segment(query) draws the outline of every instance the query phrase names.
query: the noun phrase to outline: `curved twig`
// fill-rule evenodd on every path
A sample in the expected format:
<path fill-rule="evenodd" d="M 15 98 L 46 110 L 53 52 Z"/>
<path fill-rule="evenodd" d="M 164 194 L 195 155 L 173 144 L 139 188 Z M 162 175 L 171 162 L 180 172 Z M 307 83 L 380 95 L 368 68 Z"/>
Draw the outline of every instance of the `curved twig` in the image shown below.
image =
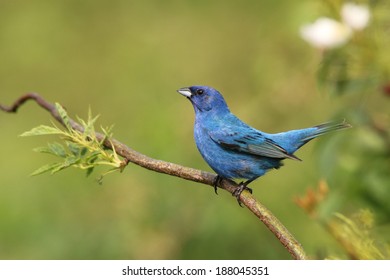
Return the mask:
<path fill-rule="evenodd" d="M 216 178 L 215 174 L 191 168 L 172 163 L 151 158 L 136 151 L 115 139 L 104 140 L 104 146 L 110 149 L 115 149 L 116 153 L 125 159 L 126 164 L 130 162 L 150 170 L 182 178 L 188 180 L 208 185 L 213 187 Z M 240 197 L 241 203 L 247 207 L 253 214 L 259 218 L 276 237 L 294 258 L 301 260 L 306 259 L 306 255 L 301 245 L 276 217 L 267 208 L 254 198 L 254 196 L 247 191 L 243 191 Z M 16 100 L 13 105 L 9 106 L 0 105 L 0 110 L 10 113 L 16 113 L 19 108 L 28 100 L 34 100 L 40 106 L 47 111 L 59 122 L 63 124 L 62 120 L 56 109 L 55 105 L 48 102 L 36 93 L 28 93 Z M 230 180 L 222 180 L 219 187 L 233 194 L 238 185 Z M 83 131 L 83 127 L 78 123 L 70 119 L 71 126 L 76 130 Z M 96 133 L 97 140 L 101 140 L 105 139 L 104 134 Z"/>

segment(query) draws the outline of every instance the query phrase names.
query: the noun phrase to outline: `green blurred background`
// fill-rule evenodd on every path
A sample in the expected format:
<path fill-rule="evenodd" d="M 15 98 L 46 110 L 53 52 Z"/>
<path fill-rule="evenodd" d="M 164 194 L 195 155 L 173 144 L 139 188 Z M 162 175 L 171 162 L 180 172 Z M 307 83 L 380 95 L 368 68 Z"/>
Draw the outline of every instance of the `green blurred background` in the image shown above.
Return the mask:
<path fill-rule="evenodd" d="M 232 111 L 249 124 L 267 132 L 276 132 L 315 125 L 338 117 L 343 118 L 342 110 L 351 99 L 334 97 L 319 92 L 315 75 L 322 56 L 299 37 L 299 27 L 320 14 L 320 5 L 315 1 L 261 1 L 255 0 L 233 1 L 220 0 L 212 1 L 127 1 L 66 0 L 4 1 L 0 1 L 0 104 L 10 104 L 25 92 L 37 92 L 50 101 L 62 103 L 71 116 L 86 117 L 89 106 L 95 114 L 100 114 L 99 125 L 108 126 L 115 123 L 114 137 L 140 152 L 152 157 L 204 170 L 211 171 L 199 155 L 193 140 L 193 109 L 189 102 L 175 91 L 180 87 L 198 84 L 214 86 L 223 93 Z M 222 190 L 217 197 L 212 188 L 177 178 L 148 171 L 130 164 L 123 173 L 107 176 L 100 186 L 94 179 L 98 172 L 87 178 L 80 170 L 70 169 L 55 175 L 28 176 L 37 168 L 55 159 L 47 155 L 35 153 L 31 150 L 53 140 L 48 137 L 21 138 L 17 135 L 40 124 L 50 124 L 50 115 L 30 102 L 16 114 L 0 114 L 1 141 L 0 150 L 0 259 L 290 259 L 290 255 L 270 232 L 247 210 L 238 206 L 234 198 Z M 332 161 L 320 161 L 322 142 L 333 141 L 326 151 L 337 162 L 337 152 L 354 140 L 351 130 L 310 143 L 297 153 L 303 162 L 286 161 L 285 167 L 271 172 L 252 184 L 255 196 L 277 216 L 302 244 L 311 257 L 320 258 L 342 251 L 331 235 L 294 203 L 293 198 L 302 195 L 309 186 L 315 186 L 331 167 Z M 388 98 L 379 94 L 370 100 L 370 106 L 389 107 Z M 330 191 L 337 192 L 349 179 L 342 175 L 343 185 L 333 176 L 330 181 Z M 351 209 L 360 207 L 350 203 Z"/>

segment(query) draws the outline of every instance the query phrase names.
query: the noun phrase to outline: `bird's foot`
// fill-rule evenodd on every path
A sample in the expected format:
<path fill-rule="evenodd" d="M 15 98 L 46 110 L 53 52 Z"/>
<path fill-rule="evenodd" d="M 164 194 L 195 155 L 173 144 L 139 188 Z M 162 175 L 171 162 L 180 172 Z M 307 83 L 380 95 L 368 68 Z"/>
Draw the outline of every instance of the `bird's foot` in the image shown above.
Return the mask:
<path fill-rule="evenodd" d="M 214 180 L 213 185 L 215 193 L 218 195 L 218 192 L 217 191 L 218 187 L 221 183 L 223 179 L 221 176 L 217 175 Z"/>
<path fill-rule="evenodd" d="M 240 196 L 243 191 L 246 190 L 250 192 L 252 195 L 252 191 L 253 192 L 251 188 L 247 187 L 247 183 L 248 184 L 252 181 L 248 181 L 246 182 L 241 182 L 238 187 L 239 188 L 236 188 L 232 194 L 234 196 L 235 196 L 239 205 L 240 206 L 242 207 Z"/>

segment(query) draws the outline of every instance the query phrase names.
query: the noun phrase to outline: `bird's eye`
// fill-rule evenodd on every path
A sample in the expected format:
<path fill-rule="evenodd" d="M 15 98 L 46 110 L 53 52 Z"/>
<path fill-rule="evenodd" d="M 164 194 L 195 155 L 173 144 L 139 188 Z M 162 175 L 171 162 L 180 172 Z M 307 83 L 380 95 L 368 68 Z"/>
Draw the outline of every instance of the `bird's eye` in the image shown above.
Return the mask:
<path fill-rule="evenodd" d="M 204 92 L 204 90 L 202 89 L 197 89 L 196 92 L 198 95 L 202 95 Z"/>

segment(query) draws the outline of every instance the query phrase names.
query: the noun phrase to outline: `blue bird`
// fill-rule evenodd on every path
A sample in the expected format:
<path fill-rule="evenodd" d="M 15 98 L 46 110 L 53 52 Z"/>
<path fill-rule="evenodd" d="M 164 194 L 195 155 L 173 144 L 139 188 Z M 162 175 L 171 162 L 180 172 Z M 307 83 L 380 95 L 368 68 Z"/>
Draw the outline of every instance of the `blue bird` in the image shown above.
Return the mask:
<path fill-rule="evenodd" d="M 214 183 L 215 192 L 222 179 L 245 179 L 233 194 L 237 199 L 240 205 L 240 195 L 243 190 L 253 191 L 247 185 L 271 169 L 278 169 L 282 164 L 282 160 L 286 159 L 301 160 L 293 153 L 312 139 L 332 131 L 352 127 L 347 123 L 326 123 L 312 127 L 273 134 L 266 133 L 249 126 L 231 113 L 222 95 L 216 89 L 205 86 L 192 86 L 179 89 L 178 92 L 188 98 L 194 107 L 195 113 L 194 136 L 197 147 L 203 158 L 218 175 Z"/>

